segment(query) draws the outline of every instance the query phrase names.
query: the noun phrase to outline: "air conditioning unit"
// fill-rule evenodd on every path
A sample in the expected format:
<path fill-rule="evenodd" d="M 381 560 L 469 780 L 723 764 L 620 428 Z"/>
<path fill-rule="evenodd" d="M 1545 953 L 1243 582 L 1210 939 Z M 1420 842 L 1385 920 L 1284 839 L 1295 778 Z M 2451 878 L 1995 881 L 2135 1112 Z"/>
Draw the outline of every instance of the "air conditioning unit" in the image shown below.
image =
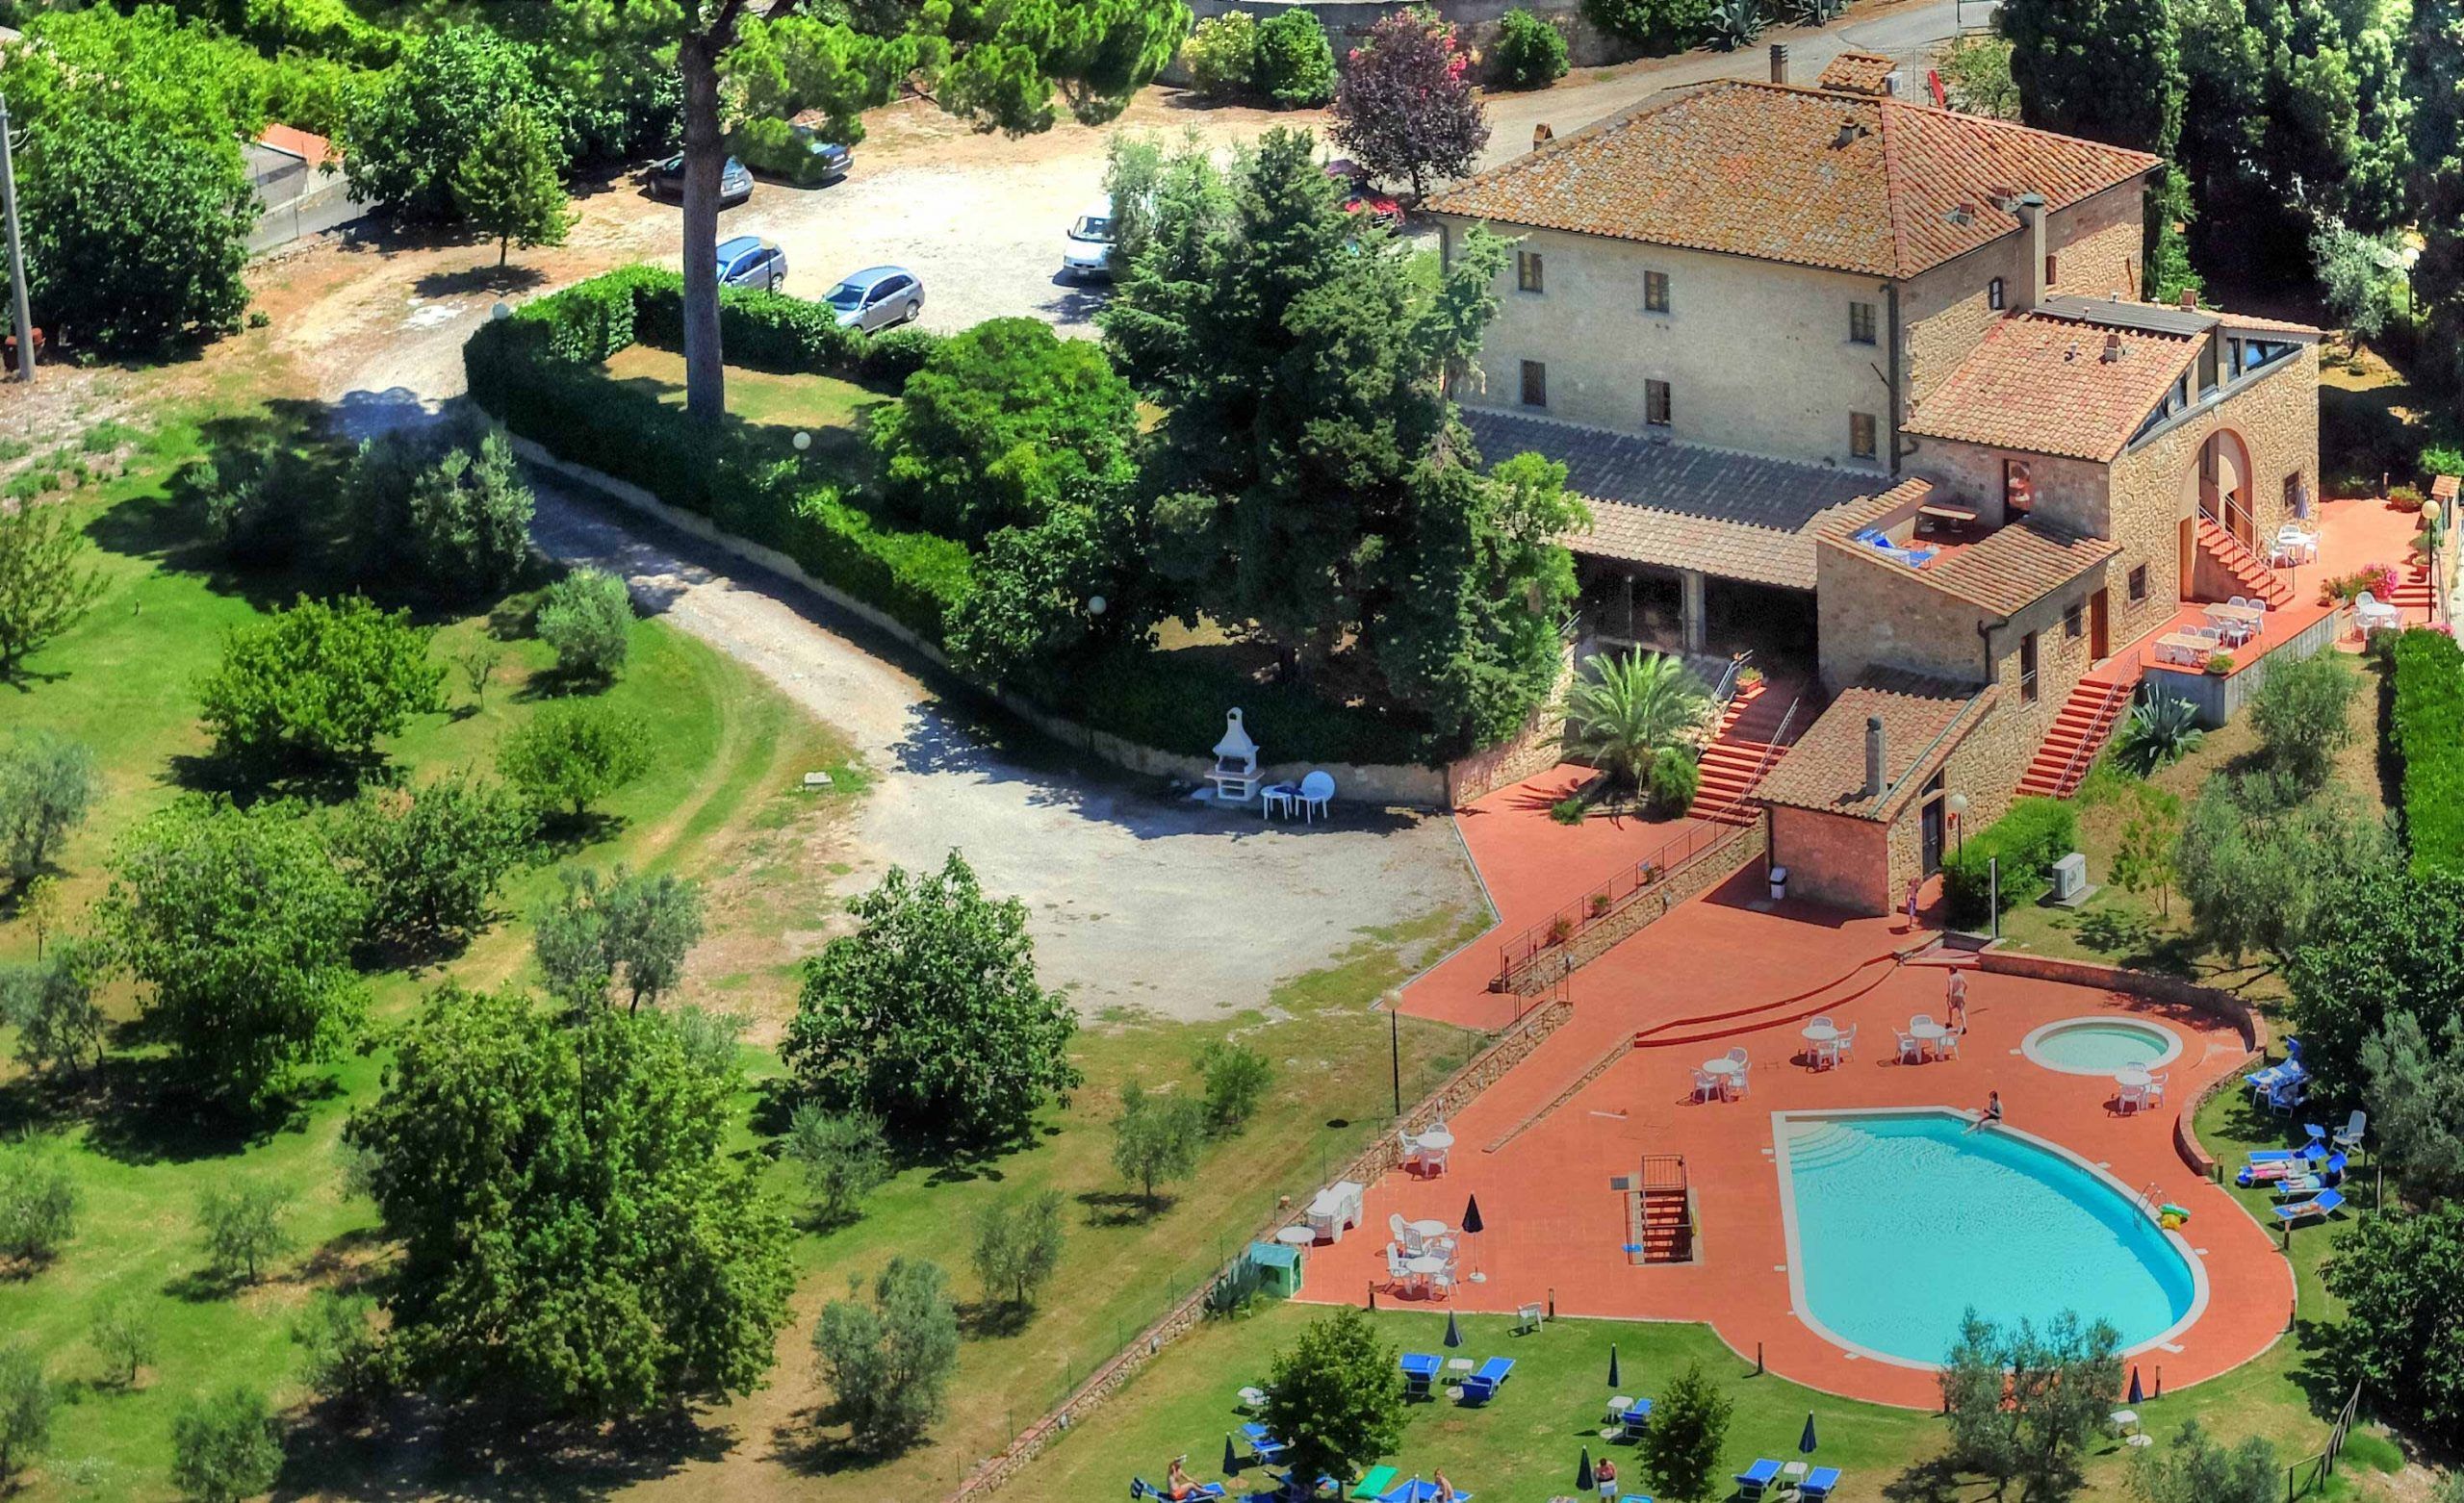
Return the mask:
<path fill-rule="evenodd" d="M 2092 892 L 2088 883 L 2084 853 L 2073 853 L 2061 857 L 2052 867 L 2053 886 L 2052 899 L 2058 905 L 2074 905 L 2084 901 Z"/>
<path fill-rule="evenodd" d="M 1886 74 L 1882 81 L 1882 90 L 1886 95 L 1896 97 L 1900 95 L 1903 77 L 1902 70 L 1894 69 Z"/>

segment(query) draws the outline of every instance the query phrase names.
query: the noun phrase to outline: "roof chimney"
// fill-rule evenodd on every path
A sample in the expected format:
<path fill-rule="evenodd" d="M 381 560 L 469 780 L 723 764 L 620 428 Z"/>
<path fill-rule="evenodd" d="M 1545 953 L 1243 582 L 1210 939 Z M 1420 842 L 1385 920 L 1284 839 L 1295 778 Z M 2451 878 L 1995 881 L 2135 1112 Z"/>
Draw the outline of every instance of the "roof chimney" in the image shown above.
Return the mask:
<path fill-rule="evenodd" d="M 1885 736 L 1883 723 L 1879 716 L 1868 716 L 1865 726 L 1865 780 L 1863 797 L 1868 800 L 1879 800 L 1883 794 L 1885 782 Z"/>
<path fill-rule="evenodd" d="M 1775 42 L 1770 45 L 1769 54 L 1770 82 L 1781 85 L 1789 84 L 1789 50 L 1786 44 Z"/>
<path fill-rule="evenodd" d="M 2197 308 L 2197 292 L 2194 289 L 2185 287 L 2180 293 L 2179 305 L 2182 310 L 2195 312 Z"/>
<path fill-rule="evenodd" d="M 1534 125 L 1531 150 L 1536 151 L 1553 140 L 1553 129 L 1546 121 Z"/>
<path fill-rule="evenodd" d="M 2045 199 L 2040 194 L 2029 192 L 2020 195 L 2012 202 L 2011 212 L 2021 221 L 2023 253 L 2027 257 L 2028 272 L 2023 284 L 2030 290 L 2024 310 L 2033 312 L 2044 301 L 2046 291 Z"/>
<path fill-rule="evenodd" d="M 2115 363 L 2119 361 L 2123 354 L 2123 345 L 2121 337 L 2118 332 L 2110 331 L 2106 334 L 2102 358 L 2105 363 Z"/>

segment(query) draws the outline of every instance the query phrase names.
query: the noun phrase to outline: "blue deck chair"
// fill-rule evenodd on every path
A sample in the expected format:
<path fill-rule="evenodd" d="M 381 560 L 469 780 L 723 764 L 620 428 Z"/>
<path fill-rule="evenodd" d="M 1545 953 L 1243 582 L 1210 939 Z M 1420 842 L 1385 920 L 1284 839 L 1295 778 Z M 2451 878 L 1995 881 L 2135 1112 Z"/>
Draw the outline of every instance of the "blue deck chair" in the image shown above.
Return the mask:
<path fill-rule="evenodd" d="M 1653 1410 L 1652 1399 L 1646 1398 L 1637 1401 L 1626 1410 L 1620 1417 L 1621 1439 L 1639 1440 L 1648 1427 Z"/>
<path fill-rule="evenodd" d="M 1492 1358 L 1483 1362 L 1476 1371 L 1463 1379 L 1462 1397 L 1466 1404 L 1483 1404 L 1490 1400 L 1510 1375 L 1514 1363 L 1512 1359 Z"/>
<path fill-rule="evenodd" d="M 1250 1422 L 1242 1425 L 1241 1432 L 1249 1444 L 1255 1459 L 1260 1463 L 1271 1464 L 1280 1460 L 1286 1449 L 1285 1443 L 1273 1438 L 1263 1423 Z"/>
<path fill-rule="evenodd" d="M 1762 1498 L 1779 1475 L 1782 1465 L 1778 1461 L 1758 1458 L 1746 1471 L 1734 1475 L 1738 1494 L 1750 1503 Z"/>
<path fill-rule="evenodd" d="M 2340 1191 L 2329 1189 L 2310 1199 L 2293 1204 L 2271 1207 L 2272 1211 L 2281 1224 L 2288 1228 L 2305 1219 L 2328 1216 L 2345 1203 Z"/>
<path fill-rule="evenodd" d="M 1383 1494 L 1382 1503 L 1433 1503 L 1437 1490 L 1434 1482 L 1416 1478 Z M 1472 1491 L 1458 1490 L 1454 1495 L 1457 1503 L 1469 1503 L 1475 1495 Z"/>
<path fill-rule="evenodd" d="M 1823 1466 L 1812 1469 L 1798 1489 L 1800 1499 L 1820 1501 L 1829 1498 L 1840 1480 L 1841 1473 L 1837 1467 Z"/>
<path fill-rule="evenodd" d="M 2346 1172 L 2348 1160 L 2347 1155 L 2338 1153 L 2328 1157 L 2323 1164 L 2314 1163 L 2307 1172 L 2293 1174 L 2273 1182 L 2272 1191 L 2280 1201 L 2315 1194 L 2339 1185 Z"/>
<path fill-rule="evenodd" d="M 1441 1368 L 1441 1360 L 1431 1354 L 1405 1353 L 1399 1359 L 1399 1364 L 1406 1379 L 1406 1398 L 1428 1398 L 1431 1394 L 1435 1380 Z"/>

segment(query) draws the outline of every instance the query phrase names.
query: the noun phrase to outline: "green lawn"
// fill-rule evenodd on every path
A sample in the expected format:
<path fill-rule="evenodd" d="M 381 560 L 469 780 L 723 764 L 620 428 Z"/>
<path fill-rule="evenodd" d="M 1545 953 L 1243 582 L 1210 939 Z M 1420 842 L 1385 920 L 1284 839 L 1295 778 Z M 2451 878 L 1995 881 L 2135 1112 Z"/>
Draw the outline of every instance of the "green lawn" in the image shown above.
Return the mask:
<path fill-rule="evenodd" d="M 1979 1497 L 1979 1484 L 1938 1475 L 1944 1432 L 1932 1414 L 1841 1400 L 1762 1374 L 1702 1325 L 1568 1320 L 1518 1337 L 1507 1316 L 1464 1317 L 1464 1357 L 1512 1356 L 1515 1374 L 1497 1401 L 1477 1410 L 1444 1402 L 1416 1406 L 1403 1444 L 1385 1461 L 1408 1474 L 1441 1465 L 1457 1486 L 1505 1500 L 1571 1494 L 1576 1465 L 1586 1443 L 1598 1454 L 1609 1343 L 1618 1343 L 1624 1392 L 1649 1395 L 1682 1363 L 1700 1361 L 1736 1406 L 1721 1465 L 1732 1473 L 1758 1456 L 1790 1460 L 1807 1413 L 1815 1414 L 1821 1463 L 1843 1467 L 1842 1499 Z M 1209 1323 L 1160 1357 L 1116 1399 L 1053 1444 L 1006 1493 L 1061 1503 L 1124 1490 L 1131 1475 L 1157 1478 L 1171 1456 L 1189 1453 L 1194 1475 L 1216 1474 L 1225 1434 L 1238 1426 L 1236 1390 L 1264 1377 L 1274 1354 L 1322 1310 L 1271 1302 L 1247 1321 Z M 2319 1358 L 2343 1314 L 2318 1277 L 2334 1234 L 2313 1227 L 2293 1237 L 2300 1312 L 2297 1332 L 2235 1372 L 2139 1406 L 2147 1430 L 2164 1444 L 2191 1418 L 2227 1442 L 2254 1434 L 2271 1438 L 2288 1466 L 2317 1452 L 2343 1394 L 2319 1372 Z M 2231 1165 L 2248 1149 L 2283 1141 L 2284 1123 L 2252 1115 L 2237 1096 L 2212 1101 L 2197 1119 L 2203 1140 Z M 2373 1490 L 2371 1479 L 2398 1468 L 2402 1455 L 2381 1429 L 2358 1429 L 2324 1496 Z M 1382 1337 L 1399 1348 L 1443 1354 L 1444 1315 L 1382 1310 L 1376 1316 Z M 2100 1439 L 2087 1462 L 2090 1493 L 2117 1497 L 2126 1490 L 2127 1450 Z M 1612 1447 L 1628 1484 L 1646 1487 L 1620 1445 Z M 2264 1190 L 2236 1193 L 2260 1217 L 2272 1199 Z M 1234 1486 L 1268 1489 L 1265 1470 L 1252 1468 Z"/>
<path fill-rule="evenodd" d="M 760 438 L 785 458 L 795 431 L 809 432 L 812 441 L 807 462 L 828 465 L 846 476 L 850 491 L 868 485 L 875 470 L 874 453 L 865 429 L 873 410 L 896 402 L 898 394 L 822 374 L 781 375 L 730 366 L 727 370 L 727 405 L 731 419 L 761 431 Z M 603 369 L 618 382 L 653 393 L 666 405 L 681 407 L 684 397 L 684 363 L 680 354 L 636 344 L 613 356 Z"/>
<path fill-rule="evenodd" d="M 414 1411 L 363 1435 L 316 1424 L 303 1405 L 289 1323 L 316 1288 L 382 1277 L 372 1207 L 346 1194 L 335 1148 L 343 1121 L 381 1080 L 384 1029 L 444 977 L 488 986 L 528 978 L 527 911 L 556 881 L 545 864 L 520 875 L 500 904 L 506 917 L 460 956 L 369 977 L 377 1004 L 367 1051 L 335 1062 L 288 1119 L 241 1133 L 170 1115 L 150 1100 L 148 1061 L 123 1039 L 102 1085 L 71 1101 L 50 1097 L 0 1063 L 0 1129 L 32 1132 L 68 1158 L 84 1199 L 78 1236 L 61 1260 L 33 1278 L 0 1284 L 0 1328 L 31 1338 L 67 1399 L 31 1497 L 167 1497 L 170 1416 L 189 1394 L 236 1380 L 263 1386 L 297 1421 L 283 1488 L 362 1497 L 396 1488 L 498 1495 L 594 1490 L 714 1456 L 724 1491 L 851 1498 L 919 1497 L 948 1486 L 1219 1264 L 1284 1196 L 1304 1194 L 1390 1121 L 1389 1026 L 1369 1005 L 1486 918 L 1447 911 L 1363 935 L 1340 962 L 1293 981 L 1228 1023 L 1200 1028 L 1125 1016 L 1092 1021 L 1075 1048 L 1088 1086 L 1051 1113 L 1033 1147 L 983 1162 L 912 1164 L 874 1196 L 861 1222 L 798 1239 L 803 1280 L 769 1387 L 677 1431 L 493 1454 L 459 1446 Z M 868 780 L 838 741 L 731 659 L 649 620 L 635 625 L 631 663 L 608 699 L 649 730 L 658 752 L 653 773 L 606 802 L 605 837 L 565 858 L 673 869 L 712 884 L 711 926 L 682 996 L 754 1018 L 757 1041 L 772 1039 L 793 1005 L 797 959 L 829 934 L 853 858 L 835 824 Z M 85 621 L 32 660 L 27 687 L 1 691 L 11 723 L 55 727 L 97 749 L 108 795 L 63 858 L 72 914 L 101 894 L 111 846 L 134 822 L 210 776 L 192 693 L 227 629 L 330 579 L 317 548 L 295 574 L 234 575 L 205 545 L 174 477 L 206 440 L 206 424 L 173 420 L 139 455 L 127 476 L 75 500 L 99 545 L 109 591 Z M 885 1464 L 846 1456 L 834 1446 L 808 1340 L 817 1309 L 898 1250 L 934 1256 L 971 1301 L 966 1235 L 980 1206 L 1050 1186 L 1071 1198 L 1068 1250 L 1039 1312 L 1014 1330 L 970 1308 L 960 1391 L 1000 1398 L 962 1405 L 924 1446 Z M 1198 1173 L 1151 1212 L 1132 1200 L 1109 1163 L 1116 1088 L 1129 1079 L 1194 1089 L 1193 1054 L 1229 1028 L 1268 1050 L 1278 1076 L 1249 1130 L 1208 1150 Z M 491 761 L 495 742 L 541 705 L 549 652 L 527 634 L 527 592 L 482 613 L 432 619 L 440 660 L 493 642 L 503 656 L 483 697 L 452 671 L 447 713 L 423 718 L 387 749 L 413 778 Z M 192 1212 L 204 1185 L 260 1177 L 297 1186 L 296 1250 L 262 1287 L 233 1292 L 203 1285 Z M 98 1303 L 126 1293 L 161 1326 L 163 1352 L 132 1392 L 106 1388 L 84 1333 Z M 1477 1036 L 1407 1019 L 1399 1033 L 1406 1101 L 1467 1059 Z M 776 1053 L 753 1046 L 735 1148 L 765 1159 L 785 1111 Z M 0 959 L 30 954 L 33 935 L 0 908 Z M 834 771 L 838 791 L 816 801 L 796 784 L 814 766 Z M 795 1205 L 803 1188 L 784 1167 L 765 1166 L 770 1185 Z M 125 1019 L 135 1003 L 123 990 L 107 1001 Z"/>

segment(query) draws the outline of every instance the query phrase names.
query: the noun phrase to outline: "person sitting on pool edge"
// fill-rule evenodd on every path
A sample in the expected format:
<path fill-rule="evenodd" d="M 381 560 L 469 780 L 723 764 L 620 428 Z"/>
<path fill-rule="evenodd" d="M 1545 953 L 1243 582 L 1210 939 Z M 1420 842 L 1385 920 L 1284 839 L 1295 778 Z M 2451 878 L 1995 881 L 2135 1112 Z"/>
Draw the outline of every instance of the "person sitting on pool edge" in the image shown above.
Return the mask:
<path fill-rule="evenodd" d="M 1997 1090 L 1990 1090 L 1985 1110 L 1973 1120 L 1964 1132 L 1971 1133 L 1989 1125 L 2000 1125 L 2003 1120 L 2003 1109 Z"/>

